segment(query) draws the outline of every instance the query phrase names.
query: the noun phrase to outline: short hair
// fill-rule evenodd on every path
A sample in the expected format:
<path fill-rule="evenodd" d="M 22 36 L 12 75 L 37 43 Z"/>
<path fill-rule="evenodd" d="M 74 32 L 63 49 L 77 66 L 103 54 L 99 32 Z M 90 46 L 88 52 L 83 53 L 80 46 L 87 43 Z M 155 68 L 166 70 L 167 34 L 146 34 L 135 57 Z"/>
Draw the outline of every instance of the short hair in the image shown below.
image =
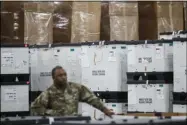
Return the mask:
<path fill-rule="evenodd" d="M 53 68 L 52 71 L 52 77 L 54 80 L 55 72 L 58 68 L 59 69 L 63 69 L 63 67 L 61 66 L 57 66 Z"/>

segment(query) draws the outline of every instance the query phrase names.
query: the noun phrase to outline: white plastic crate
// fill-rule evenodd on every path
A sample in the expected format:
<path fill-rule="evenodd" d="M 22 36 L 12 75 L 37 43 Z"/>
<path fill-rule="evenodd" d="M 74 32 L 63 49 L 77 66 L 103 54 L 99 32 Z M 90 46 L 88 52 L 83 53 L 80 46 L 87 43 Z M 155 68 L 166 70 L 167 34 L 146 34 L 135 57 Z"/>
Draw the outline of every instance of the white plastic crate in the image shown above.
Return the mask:
<path fill-rule="evenodd" d="M 158 80 L 157 84 L 151 84 L 151 81 L 149 84 L 145 84 L 147 82 L 142 82 L 143 84 L 128 84 L 128 112 L 171 112 L 172 110 L 172 101 L 171 103 L 172 97 L 172 84 L 163 84 L 163 82 L 159 82 Z"/>
<path fill-rule="evenodd" d="M 173 70 L 173 51 L 172 40 L 160 40 L 156 41 L 148 41 L 144 43 L 143 42 L 142 40 L 141 42 L 135 41 L 138 43 L 128 44 L 127 49 L 128 47 L 128 72 L 168 72 L 172 72 Z"/>
<path fill-rule="evenodd" d="M 182 38 L 184 39 L 174 39 L 173 46 L 173 56 L 174 72 L 174 92 L 187 92 L 187 60 L 186 62 L 187 58 L 187 37 L 186 39 Z"/>
<path fill-rule="evenodd" d="M 187 105 L 178 104 L 174 104 L 173 107 L 173 112 L 178 113 L 186 113 L 187 109 Z"/>
<path fill-rule="evenodd" d="M 127 87 L 126 83 L 127 79 L 126 74 L 126 56 L 125 54 L 126 48 L 124 48 L 120 45 L 112 45 L 108 45 L 99 46 L 101 45 L 95 45 L 87 46 L 89 45 L 82 46 L 81 58 L 82 76 L 82 83 L 86 86 L 93 91 L 127 91 Z"/>
<path fill-rule="evenodd" d="M 103 119 L 107 119 L 107 117 L 104 113 L 97 109 L 86 103 L 79 103 L 79 111 L 78 109 L 79 114 L 83 115 L 84 116 L 89 116 L 93 119 L 91 120 L 97 120 L 102 118 Z M 116 113 L 114 114 L 120 114 L 125 113 L 127 112 L 127 108 L 124 103 L 105 103 L 105 106 L 110 109 L 114 112 Z"/>
<path fill-rule="evenodd" d="M 66 45 L 59 45 L 55 46 L 53 50 L 54 50 L 54 55 L 56 64 L 62 66 L 66 71 L 67 73 L 69 83 L 70 82 L 80 83 L 81 85 L 81 73 L 82 75 L 81 68 L 81 62 L 80 58 L 81 48 L 80 44 L 70 44 Z"/>
<path fill-rule="evenodd" d="M 32 47 L 34 48 L 30 48 L 30 63 L 31 69 L 31 91 L 44 91 L 53 84 L 53 82 L 51 74 L 52 69 L 56 66 L 56 62 L 55 61 L 53 52 L 53 48 L 47 47 L 44 48 L 44 47 L 39 48 L 35 47 L 36 48 Z"/>
<path fill-rule="evenodd" d="M 29 74 L 29 48 L 27 47 L 21 46 L 23 47 L 15 47 L 14 45 L 7 47 L 3 47 L 3 45 L 1 45 L 1 74 Z"/>
<path fill-rule="evenodd" d="M 24 84 L 16 85 L 1 85 L 0 91 L 1 93 L 1 112 L 29 112 L 29 86 L 25 81 L 25 86 Z"/>

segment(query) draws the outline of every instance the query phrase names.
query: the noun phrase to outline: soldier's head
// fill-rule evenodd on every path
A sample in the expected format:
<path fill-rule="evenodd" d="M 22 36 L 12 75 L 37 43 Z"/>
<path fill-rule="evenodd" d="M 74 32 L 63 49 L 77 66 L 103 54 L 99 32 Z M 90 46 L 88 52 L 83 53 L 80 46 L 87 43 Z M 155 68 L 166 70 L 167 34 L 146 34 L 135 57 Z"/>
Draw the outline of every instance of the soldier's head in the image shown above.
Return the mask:
<path fill-rule="evenodd" d="M 52 71 L 52 77 L 54 81 L 54 83 L 61 85 L 67 83 L 67 74 L 65 70 L 64 71 L 63 67 L 59 66 L 57 66 L 53 68 Z"/>

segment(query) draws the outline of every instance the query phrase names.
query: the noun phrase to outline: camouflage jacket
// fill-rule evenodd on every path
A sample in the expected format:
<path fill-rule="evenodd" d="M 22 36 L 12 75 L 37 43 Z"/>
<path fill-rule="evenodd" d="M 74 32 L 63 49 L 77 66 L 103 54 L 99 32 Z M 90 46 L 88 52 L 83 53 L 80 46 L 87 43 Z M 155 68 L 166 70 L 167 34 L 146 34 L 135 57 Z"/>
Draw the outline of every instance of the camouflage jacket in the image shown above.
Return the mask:
<path fill-rule="evenodd" d="M 45 91 L 39 95 L 36 99 L 31 105 L 31 109 L 32 115 L 46 115 L 57 116 L 74 115 L 78 114 L 78 103 L 81 102 L 85 102 L 102 111 L 106 108 L 99 98 L 98 98 L 86 87 L 80 84 L 72 83 L 70 82 L 64 90 L 60 89 L 57 88 L 54 84 Z"/>

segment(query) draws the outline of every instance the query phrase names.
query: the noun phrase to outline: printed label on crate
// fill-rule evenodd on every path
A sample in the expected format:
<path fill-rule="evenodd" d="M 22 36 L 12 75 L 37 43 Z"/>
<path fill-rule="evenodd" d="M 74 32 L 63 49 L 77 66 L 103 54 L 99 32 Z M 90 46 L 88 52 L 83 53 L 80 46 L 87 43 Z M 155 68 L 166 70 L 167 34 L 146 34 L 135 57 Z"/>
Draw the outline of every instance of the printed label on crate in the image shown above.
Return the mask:
<path fill-rule="evenodd" d="M 40 72 L 40 76 L 42 77 L 47 76 L 51 76 L 51 72 Z"/>
<path fill-rule="evenodd" d="M 152 57 L 145 57 L 141 58 L 138 58 L 138 62 L 141 63 L 152 63 Z"/>
<path fill-rule="evenodd" d="M 139 104 L 146 103 L 152 103 L 152 98 L 139 98 Z"/>
<path fill-rule="evenodd" d="M 162 59 L 164 55 L 163 54 L 163 47 L 161 46 L 157 46 L 156 49 L 155 58 L 158 59 Z"/>
<path fill-rule="evenodd" d="M 156 94 L 157 99 L 164 99 L 164 91 L 163 87 L 159 87 L 158 89 L 157 87 Z"/>
<path fill-rule="evenodd" d="M 93 70 L 92 73 L 93 76 L 105 76 L 105 70 Z"/>
<path fill-rule="evenodd" d="M 113 62 L 117 61 L 116 60 L 116 55 L 115 51 L 110 51 L 109 54 L 108 61 Z"/>
<path fill-rule="evenodd" d="M 17 99 L 16 100 L 17 96 L 16 95 L 17 91 L 16 93 L 16 88 L 7 88 L 5 91 L 5 101 L 16 101 Z"/>

